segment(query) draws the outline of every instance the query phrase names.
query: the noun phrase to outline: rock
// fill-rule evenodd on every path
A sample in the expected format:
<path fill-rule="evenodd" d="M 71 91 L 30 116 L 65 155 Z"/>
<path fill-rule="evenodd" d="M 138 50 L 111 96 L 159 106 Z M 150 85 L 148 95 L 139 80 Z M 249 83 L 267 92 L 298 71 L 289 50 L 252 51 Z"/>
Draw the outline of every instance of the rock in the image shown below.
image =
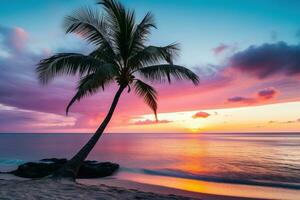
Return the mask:
<path fill-rule="evenodd" d="M 109 176 L 113 174 L 119 167 L 119 165 L 114 163 L 107 162 L 99 163 L 96 162 L 88 163 L 85 162 L 79 170 L 77 178 L 93 178 Z"/>
<path fill-rule="evenodd" d="M 51 163 L 40 163 L 28 162 L 18 166 L 17 170 L 12 171 L 11 173 L 17 176 L 27 178 L 39 178 L 44 177 L 50 174 L 61 166 L 61 164 Z"/>
<path fill-rule="evenodd" d="M 20 177 L 29 178 L 41 178 L 51 174 L 52 173 L 56 170 L 63 166 L 67 161 L 67 159 L 63 159 L 51 158 L 49 159 L 43 159 L 38 162 L 29 162 L 19 165 L 17 169 L 13 171 L 9 172 L 10 173 Z M 97 178 L 109 176 L 116 172 L 118 170 L 119 166 L 119 165 L 114 163 L 108 162 L 86 161 L 85 160 L 78 173 L 77 179 L 78 178 Z"/>

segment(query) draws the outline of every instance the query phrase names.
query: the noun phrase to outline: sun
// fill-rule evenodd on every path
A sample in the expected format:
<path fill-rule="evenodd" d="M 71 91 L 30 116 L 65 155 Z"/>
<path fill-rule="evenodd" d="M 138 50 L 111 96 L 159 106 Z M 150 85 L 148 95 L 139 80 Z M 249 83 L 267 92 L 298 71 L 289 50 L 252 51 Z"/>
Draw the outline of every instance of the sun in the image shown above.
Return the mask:
<path fill-rule="evenodd" d="M 187 129 L 192 133 L 198 133 L 203 131 L 204 127 L 204 125 L 197 122 L 188 122 L 186 125 Z"/>

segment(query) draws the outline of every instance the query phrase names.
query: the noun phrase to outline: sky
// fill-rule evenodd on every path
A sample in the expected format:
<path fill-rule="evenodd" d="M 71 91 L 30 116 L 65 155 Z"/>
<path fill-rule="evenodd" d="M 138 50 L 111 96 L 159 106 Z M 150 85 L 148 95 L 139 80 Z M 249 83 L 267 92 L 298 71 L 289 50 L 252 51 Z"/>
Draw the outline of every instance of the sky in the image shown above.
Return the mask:
<path fill-rule="evenodd" d="M 180 57 L 174 63 L 187 67 L 197 73 L 201 80 L 199 86 L 194 86 L 189 82 L 173 80 L 171 85 L 164 83 L 153 83 L 158 92 L 158 122 L 156 122 L 150 109 L 133 93 L 124 93 L 106 132 L 131 133 L 135 132 L 162 133 L 256 132 L 300 132 L 300 36 L 299 11 L 300 1 L 294 0 L 287 1 L 283 0 L 190 0 L 186 1 L 178 0 L 121 0 L 125 6 L 136 10 L 138 21 L 149 11 L 154 14 L 158 28 L 152 32 L 150 44 L 162 46 L 178 41 L 181 45 Z M 85 6 L 90 6 L 103 11 L 93 0 L 27 0 L 2 0 L 0 8 L 0 132 L 32 132 L 36 133 L 45 132 L 94 132 L 105 116 L 116 89 L 115 84 L 103 92 L 77 102 L 72 108 L 69 115 L 65 116 L 65 108 L 75 92 L 76 82 L 75 77 L 59 77 L 47 86 L 40 86 L 35 73 L 36 64 L 42 59 L 61 52 L 75 52 L 88 53 L 93 47 L 74 35 L 65 35 L 62 23 L 64 18 L 75 10 Z"/>

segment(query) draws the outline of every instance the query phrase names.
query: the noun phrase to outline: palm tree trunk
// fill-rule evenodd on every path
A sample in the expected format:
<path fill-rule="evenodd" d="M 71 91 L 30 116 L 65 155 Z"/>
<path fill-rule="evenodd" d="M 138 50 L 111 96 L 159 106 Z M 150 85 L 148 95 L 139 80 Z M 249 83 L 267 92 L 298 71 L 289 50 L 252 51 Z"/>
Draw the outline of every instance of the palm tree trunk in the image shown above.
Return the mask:
<path fill-rule="evenodd" d="M 53 178 L 57 179 L 64 178 L 69 178 L 75 180 L 75 179 L 80 168 L 83 162 L 96 144 L 99 139 L 104 131 L 110 120 L 112 116 L 120 97 L 125 87 L 121 86 L 120 87 L 116 93 L 110 108 L 104 120 L 95 133 L 90 139 L 74 157 L 70 160 L 61 168 L 53 173 L 50 177 Z"/>

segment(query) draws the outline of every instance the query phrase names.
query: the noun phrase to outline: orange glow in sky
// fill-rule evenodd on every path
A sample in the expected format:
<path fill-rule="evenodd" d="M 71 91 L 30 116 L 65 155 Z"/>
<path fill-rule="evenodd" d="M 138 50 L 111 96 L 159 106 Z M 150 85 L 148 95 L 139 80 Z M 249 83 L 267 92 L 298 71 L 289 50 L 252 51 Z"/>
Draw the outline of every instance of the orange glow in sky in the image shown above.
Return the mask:
<path fill-rule="evenodd" d="M 221 109 L 205 110 L 199 110 L 180 112 L 161 113 L 158 115 L 159 121 L 155 122 L 152 114 L 142 115 L 138 116 L 130 121 L 130 123 L 119 127 L 115 127 L 111 129 L 114 133 L 125 129 L 129 132 L 192 132 L 196 133 L 207 132 L 266 132 L 275 131 L 279 132 L 294 131 L 298 131 L 300 123 L 300 102 L 290 102 L 288 103 L 281 103 L 268 105 Z M 198 112 L 199 116 L 195 117 Z"/>

